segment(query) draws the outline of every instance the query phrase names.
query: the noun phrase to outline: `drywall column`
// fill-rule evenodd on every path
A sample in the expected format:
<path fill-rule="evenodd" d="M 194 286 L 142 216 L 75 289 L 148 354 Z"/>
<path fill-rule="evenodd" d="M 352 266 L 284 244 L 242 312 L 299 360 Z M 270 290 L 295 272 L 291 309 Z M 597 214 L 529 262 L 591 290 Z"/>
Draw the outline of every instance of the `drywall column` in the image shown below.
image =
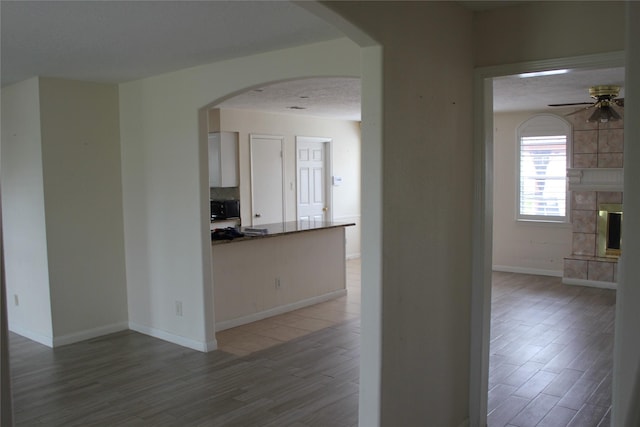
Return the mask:
<path fill-rule="evenodd" d="M 61 345 L 128 328 L 124 258 L 124 245 L 120 164 L 120 146 L 118 100 L 118 86 L 112 85 L 47 78 L 40 78 L 40 120 L 42 132 L 42 166 L 51 305 L 54 338 L 53 345 Z"/>
<path fill-rule="evenodd" d="M 363 302 L 370 290 L 366 281 L 371 269 L 381 269 L 382 279 L 381 318 L 363 318 L 363 325 L 381 319 L 380 400 L 380 426 L 408 425 L 459 426 L 468 419 L 470 336 L 471 212 L 473 194 L 472 93 L 473 66 L 472 59 L 472 13 L 454 3 L 434 2 L 327 2 L 328 6 L 368 33 L 381 44 L 383 51 L 383 74 L 382 213 L 381 266 L 367 263 L 367 243 L 363 243 Z M 363 185 L 363 220 L 366 220 L 369 193 Z M 363 134 L 363 157 L 373 153 L 368 153 L 368 142 Z M 363 342 L 376 330 L 370 327 L 364 330 Z M 363 164 L 363 179 L 370 177 L 366 160 Z M 362 364 L 370 364 L 369 354 L 362 351 Z M 367 70 L 363 69 L 363 81 L 367 80 Z M 367 410 L 377 411 L 372 402 Z M 372 231 L 365 226 L 363 236 Z M 363 131 L 367 120 L 366 114 L 363 118 Z M 361 377 L 368 377 L 364 369 Z"/>
<path fill-rule="evenodd" d="M 636 220 L 640 217 L 640 151 L 640 122 L 636 120 L 626 120 L 624 132 L 625 143 L 624 152 L 624 215 L 628 220 L 624 224 L 625 238 L 623 242 L 619 286 L 616 301 L 616 332 L 615 339 L 612 426 L 635 426 L 640 425 L 639 401 L 640 397 L 640 341 L 638 341 L 638 327 L 640 320 L 640 266 L 637 261 L 640 257 L 640 222 Z M 627 2 L 626 27 L 627 31 L 626 42 L 625 117 L 640 117 L 640 28 L 637 24 L 640 20 L 640 3 Z"/>
<path fill-rule="evenodd" d="M 42 166 L 39 79 L 33 78 L 2 89 L 2 145 L 1 174 L 5 259 L 7 295 L 11 295 L 12 302 L 8 306 L 9 329 L 33 340 L 49 346 L 53 346 L 53 332 L 51 314 L 45 216 L 43 175 Z"/>

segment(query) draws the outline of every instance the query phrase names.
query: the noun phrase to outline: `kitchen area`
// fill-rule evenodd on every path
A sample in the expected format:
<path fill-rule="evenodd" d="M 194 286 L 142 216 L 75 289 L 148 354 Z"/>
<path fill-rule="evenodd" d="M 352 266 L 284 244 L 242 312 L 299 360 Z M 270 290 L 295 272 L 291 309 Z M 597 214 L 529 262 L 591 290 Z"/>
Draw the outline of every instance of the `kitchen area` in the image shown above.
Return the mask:
<path fill-rule="evenodd" d="M 307 183 L 304 173 L 299 173 L 303 155 L 299 157 L 300 138 L 288 130 L 300 126 L 300 118 L 270 116 L 266 113 L 232 111 L 214 108 L 209 111 L 209 131 L 208 135 L 211 224 L 211 250 L 213 273 L 213 291 L 216 331 L 224 330 L 341 297 L 346 296 L 346 259 L 359 257 L 359 236 L 357 232 L 359 220 L 359 177 L 345 174 L 350 184 L 357 183 L 357 199 L 350 194 L 348 208 L 354 208 L 353 200 L 358 200 L 357 215 L 337 217 L 340 191 L 350 187 L 334 185 L 328 179 L 326 185 Z M 330 196 L 322 207 L 320 216 L 299 217 L 300 200 L 305 198 L 304 185 L 312 185 Z M 350 156 L 359 161 L 359 129 L 349 122 L 342 124 L 355 139 L 349 141 Z M 261 148 L 270 146 L 281 147 L 281 152 L 273 156 Z M 259 123 L 268 122 L 279 128 L 279 135 Z M 261 185 L 274 179 L 278 184 Z M 331 159 L 327 159 L 326 165 L 331 165 Z M 260 191 L 260 197 L 256 197 L 255 191 Z"/>

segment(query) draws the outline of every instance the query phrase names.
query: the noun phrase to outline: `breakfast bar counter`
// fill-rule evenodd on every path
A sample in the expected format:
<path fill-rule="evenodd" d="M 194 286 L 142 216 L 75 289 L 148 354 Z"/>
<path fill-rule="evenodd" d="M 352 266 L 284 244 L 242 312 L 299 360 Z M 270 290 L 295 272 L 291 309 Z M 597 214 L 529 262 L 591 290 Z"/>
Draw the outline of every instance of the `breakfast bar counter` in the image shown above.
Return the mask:
<path fill-rule="evenodd" d="M 213 289 L 216 330 L 223 330 L 346 295 L 346 268 L 345 227 L 356 225 L 352 223 L 295 221 L 275 224 L 268 224 L 252 227 L 266 234 L 236 237 L 231 240 L 212 240 Z"/>
<path fill-rule="evenodd" d="M 246 236 L 238 237 L 231 239 L 212 240 L 212 244 L 220 244 L 233 242 L 244 241 L 256 238 L 261 238 L 274 237 L 292 233 L 297 233 L 321 230 L 351 226 L 355 226 L 355 223 L 347 223 L 328 221 L 292 221 L 288 222 L 266 224 L 253 227 L 245 227 L 238 229 L 242 233 L 246 233 Z M 264 230 L 264 233 L 260 234 L 255 233 L 250 235 L 249 230 Z"/>

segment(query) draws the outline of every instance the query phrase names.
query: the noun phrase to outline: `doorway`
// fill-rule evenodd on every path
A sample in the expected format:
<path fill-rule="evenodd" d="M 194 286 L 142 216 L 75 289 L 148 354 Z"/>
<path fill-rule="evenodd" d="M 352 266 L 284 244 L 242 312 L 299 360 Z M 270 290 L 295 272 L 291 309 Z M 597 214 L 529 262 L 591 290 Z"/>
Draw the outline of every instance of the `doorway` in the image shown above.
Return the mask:
<path fill-rule="evenodd" d="M 284 152 L 283 148 L 284 138 L 279 136 L 250 135 L 251 189 L 251 220 L 253 226 L 264 224 L 279 223 L 284 222 L 285 203 L 284 192 L 284 164 L 283 160 Z"/>
<path fill-rule="evenodd" d="M 332 216 L 331 207 L 331 196 L 329 179 L 331 165 L 329 161 L 331 138 L 305 137 L 296 137 L 297 203 L 297 217 L 299 221 L 322 222 L 331 220 Z"/>
<path fill-rule="evenodd" d="M 594 56 L 567 58 L 561 60 L 532 62 L 476 70 L 475 85 L 478 89 L 476 100 L 478 110 L 483 112 L 481 121 L 477 123 L 475 137 L 479 144 L 479 149 L 476 153 L 477 174 L 475 179 L 480 183 L 476 205 L 477 211 L 482 214 L 475 218 L 474 231 L 474 261 L 472 305 L 472 342 L 474 342 L 474 352 L 478 357 L 472 358 L 471 393 L 471 419 L 486 420 L 486 415 L 490 409 L 487 405 L 487 393 L 489 385 L 491 331 L 490 326 L 492 315 L 491 310 L 493 253 L 494 201 L 494 141 L 493 84 L 494 78 L 547 69 L 590 69 L 620 66 L 624 66 L 624 55 L 619 53 Z M 475 410 L 479 411 L 476 417 Z"/>

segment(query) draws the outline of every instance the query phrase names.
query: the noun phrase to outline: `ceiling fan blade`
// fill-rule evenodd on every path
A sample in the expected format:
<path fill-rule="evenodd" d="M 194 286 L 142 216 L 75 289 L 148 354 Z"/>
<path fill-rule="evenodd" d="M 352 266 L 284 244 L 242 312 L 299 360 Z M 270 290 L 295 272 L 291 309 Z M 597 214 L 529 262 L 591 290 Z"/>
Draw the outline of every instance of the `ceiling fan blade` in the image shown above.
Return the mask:
<path fill-rule="evenodd" d="M 595 103 L 591 102 L 581 102 L 579 103 L 573 103 L 555 104 L 548 104 L 548 106 L 553 107 L 567 106 L 582 105 L 592 105 Z"/>
<path fill-rule="evenodd" d="M 614 99 L 613 102 L 614 103 L 618 106 L 620 107 L 624 107 L 624 98 L 617 98 L 619 99 Z"/>

